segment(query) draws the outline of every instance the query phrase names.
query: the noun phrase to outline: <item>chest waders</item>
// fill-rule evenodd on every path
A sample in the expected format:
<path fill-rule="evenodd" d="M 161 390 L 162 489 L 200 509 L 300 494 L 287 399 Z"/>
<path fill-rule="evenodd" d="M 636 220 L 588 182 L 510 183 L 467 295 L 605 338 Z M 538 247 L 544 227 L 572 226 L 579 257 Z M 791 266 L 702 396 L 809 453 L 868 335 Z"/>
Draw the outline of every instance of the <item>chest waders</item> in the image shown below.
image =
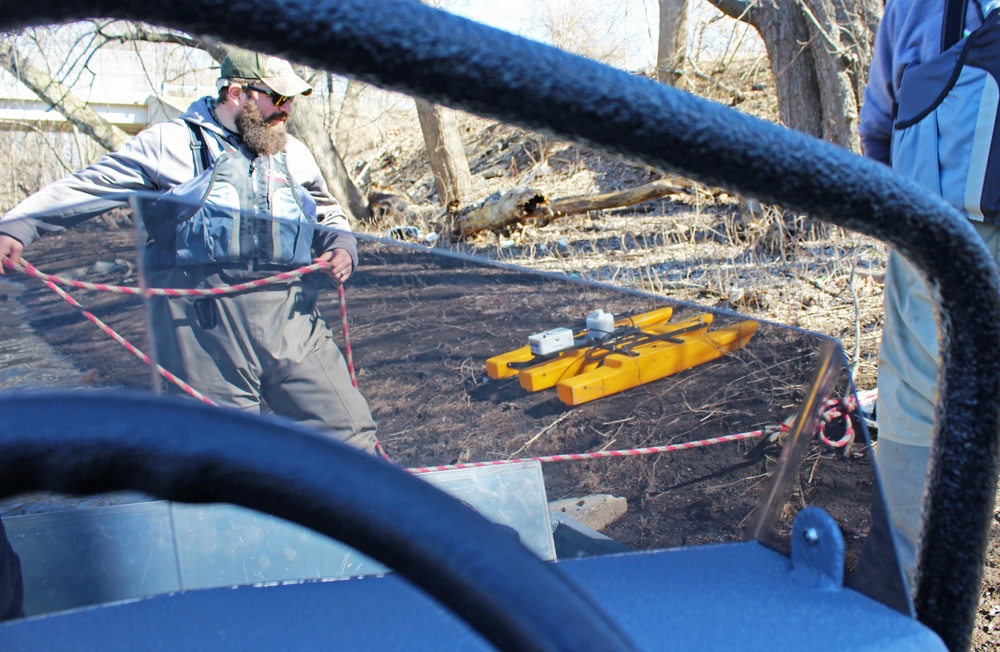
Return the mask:
<path fill-rule="evenodd" d="M 365 399 L 352 384 L 347 365 L 326 322 L 314 308 L 318 292 L 316 283 L 307 277 L 238 294 L 195 299 L 154 297 L 150 300 L 151 329 L 154 334 L 157 362 L 218 404 L 257 413 L 264 403 L 274 412 L 373 453 L 376 427 Z M 252 157 L 222 143 L 196 125 L 190 125 L 196 176 L 143 209 L 142 218 L 149 235 L 145 253 L 152 287 L 219 288 L 254 277 L 311 264 L 316 209 L 311 195 L 291 178 L 284 154 Z"/>

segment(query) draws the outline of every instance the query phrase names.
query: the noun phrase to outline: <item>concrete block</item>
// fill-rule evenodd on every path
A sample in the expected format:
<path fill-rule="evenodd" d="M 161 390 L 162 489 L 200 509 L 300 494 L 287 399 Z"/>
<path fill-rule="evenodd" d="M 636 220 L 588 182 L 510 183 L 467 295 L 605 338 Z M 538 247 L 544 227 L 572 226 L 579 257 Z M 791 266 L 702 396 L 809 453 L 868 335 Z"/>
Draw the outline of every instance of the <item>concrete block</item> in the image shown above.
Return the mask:
<path fill-rule="evenodd" d="M 594 530 L 601 530 L 609 525 L 625 514 L 627 510 L 627 502 L 625 498 L 617 497 L 607 494 L 595 494 L 578 498 L 569 498 L 551 502 L 548 505 L 549 511 L 561 513 Z"/>

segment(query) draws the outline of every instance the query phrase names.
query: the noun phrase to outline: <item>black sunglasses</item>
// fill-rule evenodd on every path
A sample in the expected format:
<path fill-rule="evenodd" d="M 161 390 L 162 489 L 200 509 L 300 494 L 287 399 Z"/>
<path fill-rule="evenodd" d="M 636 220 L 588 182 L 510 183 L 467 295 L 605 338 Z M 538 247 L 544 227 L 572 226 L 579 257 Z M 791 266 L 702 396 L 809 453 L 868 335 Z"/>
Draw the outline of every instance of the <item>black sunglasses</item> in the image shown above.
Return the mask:
<path fill-rule="evenodd" d="M 292 101 L 293 97 L 281 95 L 277 92 L 249 85 L 245 85 L 244 88 L 249 91 L 255 91 L 269 96 L 275 106 L 276 107 L 280 107 L 287 103 Z"/>

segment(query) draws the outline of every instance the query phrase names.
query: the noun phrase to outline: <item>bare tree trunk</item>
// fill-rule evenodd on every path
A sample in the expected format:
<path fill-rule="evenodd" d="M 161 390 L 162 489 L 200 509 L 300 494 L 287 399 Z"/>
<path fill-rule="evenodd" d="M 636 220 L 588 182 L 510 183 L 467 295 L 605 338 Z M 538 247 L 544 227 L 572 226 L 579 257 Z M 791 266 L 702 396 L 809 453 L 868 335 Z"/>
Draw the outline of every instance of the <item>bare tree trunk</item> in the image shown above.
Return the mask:
<path fill-rule="evenodd" d="M 766 46 L 776 87 L 780 119 L 784 125 L 860 153 L 860 139 L 857 131 L 859 111 L 875 33 L 882 11 L 881 0 L 727 0 L 708 0 L 724 13 L 753 26 L 761 36 Z M 795 214 L 786 213 L 783 232 L 799 231 Z M 814 226 L 822 230 L 829 228 L 826 224 Z"/>
<path fill-rule="evenodd" d="M 741 0 L 709 0 L 722 11 L 753 26 L 761 36 L 767 49 L 776 86 L 781 122 L 787 126 L 824 139 L 858 152 L 857 119 L 864 82 L 871 55 L 871 45 L 881 12 L 881 0 L 794 0 L 791 4 L 768 0 L 752 3 Z"/>
<path fill-rule="evenodd" d="M 336 197 L 350 218 L 361 221 L 370 221 L 371 213 L 367 199 L 359 190 L 352 180 L 324 125 L 324 118 L 318 106 L 307 101 L 300 101 L 295 104 L 289 126 L 289 132 L 299 138 L 313 154 L 332 194 Z"/>
<path fill-rule="evenodd" d="M 349 156 L 352 142 L 352 133 L 356 124 L 359 111 L 361 94 L 364 88 L 363 83 L 349 78 L 344 98 L 338 113 L 334 129 L 334 142 L 344 158 Z"/>
<path fill-rule="evenodd" d="M 821 138 L 824 111 L 816 71 L 816 65 L 811 47 L 811 33 L 805 17 L 801 11 L 794 11 L 787 7 L 782 12 L 771 0 L 759 5 L 761 22 L 754 25 L 764 40 L 768 53 L 777 93 L 780 119 L 784 125 Z"/>
<path fill-rule="evenodd" d="M 659 0 L 659 25 L 656 69 L 657 81 L 674 86 L 683 74 L 683 70 L 686 60 L 689 5 L 690 0 Z"/>
<path fill-rule="evenodd" d="M 797 0 L 809 23 L 814 45 L 811 49 L 814 57 L 824 121 L 821 126 L 823 138 L 860 153 L 860 139 L 857 129 L 861 96 L 856 94 L 851 75 L 856 72 L 854 61 L 857 57 L 845 40 L 836 15 L 836 9 L 832 0 Z"/>
<path fill-rule="evenodd" d="M 472 183 L 471 172 L 458 129 L 457 121 L 453 111 L 415 98 L 418 115 L 437 191 L 441 203 L 448 211 L 453 210 L 470 198 Z M 442 0 L 420 0 L 425 4 L 435 7 L 442 7 Z"/>
<path fill-rule="evenodd" d="M 468 199 L 471 193 L 472 183 L 471 173 L 461 140 L 454 112 L 448 109 L 434 105 L 422 100 L 416 100 L 417 110 L 438 194 L 442 205 L 449 209 L 453 209 Z"/>
<path fill-rule="evenodd" d="M 109 151 L 115 151 L 121 148 L 130 137 L 127 133 L 111 124 L 90 108 L 72 92 L 70 88 L 53 78 L 45 71 L 33 65 L 28 59 L 21 57 L 9 42 L 0 42 L 0 64 L 30 89 L 41 99 L 62 115 L 70 122 Z"/>

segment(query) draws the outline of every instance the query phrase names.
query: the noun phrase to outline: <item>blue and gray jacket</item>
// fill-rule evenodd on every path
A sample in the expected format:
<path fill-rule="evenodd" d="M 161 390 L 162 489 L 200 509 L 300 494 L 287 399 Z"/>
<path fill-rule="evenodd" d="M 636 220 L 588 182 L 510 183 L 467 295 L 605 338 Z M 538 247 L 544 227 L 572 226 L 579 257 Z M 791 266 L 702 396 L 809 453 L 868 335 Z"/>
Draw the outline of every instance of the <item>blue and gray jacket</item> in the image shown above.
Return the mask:
<path fill-rule="evenodd" d="M 144 217 L 152 240 L 153 264 L 187 264 L 220 263 L 246 267 L 249 277 L 273 267 L 292 267 L 311 262 L 311 255 L 338 248 L 348 251 L 357 265 L 357 245 L 344 212 L 328 188 L 313 157 L 304 144 L 290 135 L 282 154 L 260 158 L 214 120 L 208 107 L 215 100 L 207 97 L 197 101 L 179 118 L 152 126 L 128 141 L 121 150 L 111 153 L 86 168 L 46 186 L 7 213 L 0 222 L 0 232 L 16 238 L 27 247 L 45 231 L 59 231 L 121 205 L 124 193 L 141 192 L 163 196 L 162 209 L 169 198 L 193 200 L 200 196 L 211 200 L 211 210 L 195 201 L 187 216 L 152 212 Z M 192 148 L 192 126 L 200 130 L 215 162 L 206 176 L 197 151 Z M 264 219 L 219 220 L 224 212 L 229 217 L 264 216 Z M 314 221 L 330 229 L 314 229 Z M 169 223 L 173 238 L 164 230 Z"/>

